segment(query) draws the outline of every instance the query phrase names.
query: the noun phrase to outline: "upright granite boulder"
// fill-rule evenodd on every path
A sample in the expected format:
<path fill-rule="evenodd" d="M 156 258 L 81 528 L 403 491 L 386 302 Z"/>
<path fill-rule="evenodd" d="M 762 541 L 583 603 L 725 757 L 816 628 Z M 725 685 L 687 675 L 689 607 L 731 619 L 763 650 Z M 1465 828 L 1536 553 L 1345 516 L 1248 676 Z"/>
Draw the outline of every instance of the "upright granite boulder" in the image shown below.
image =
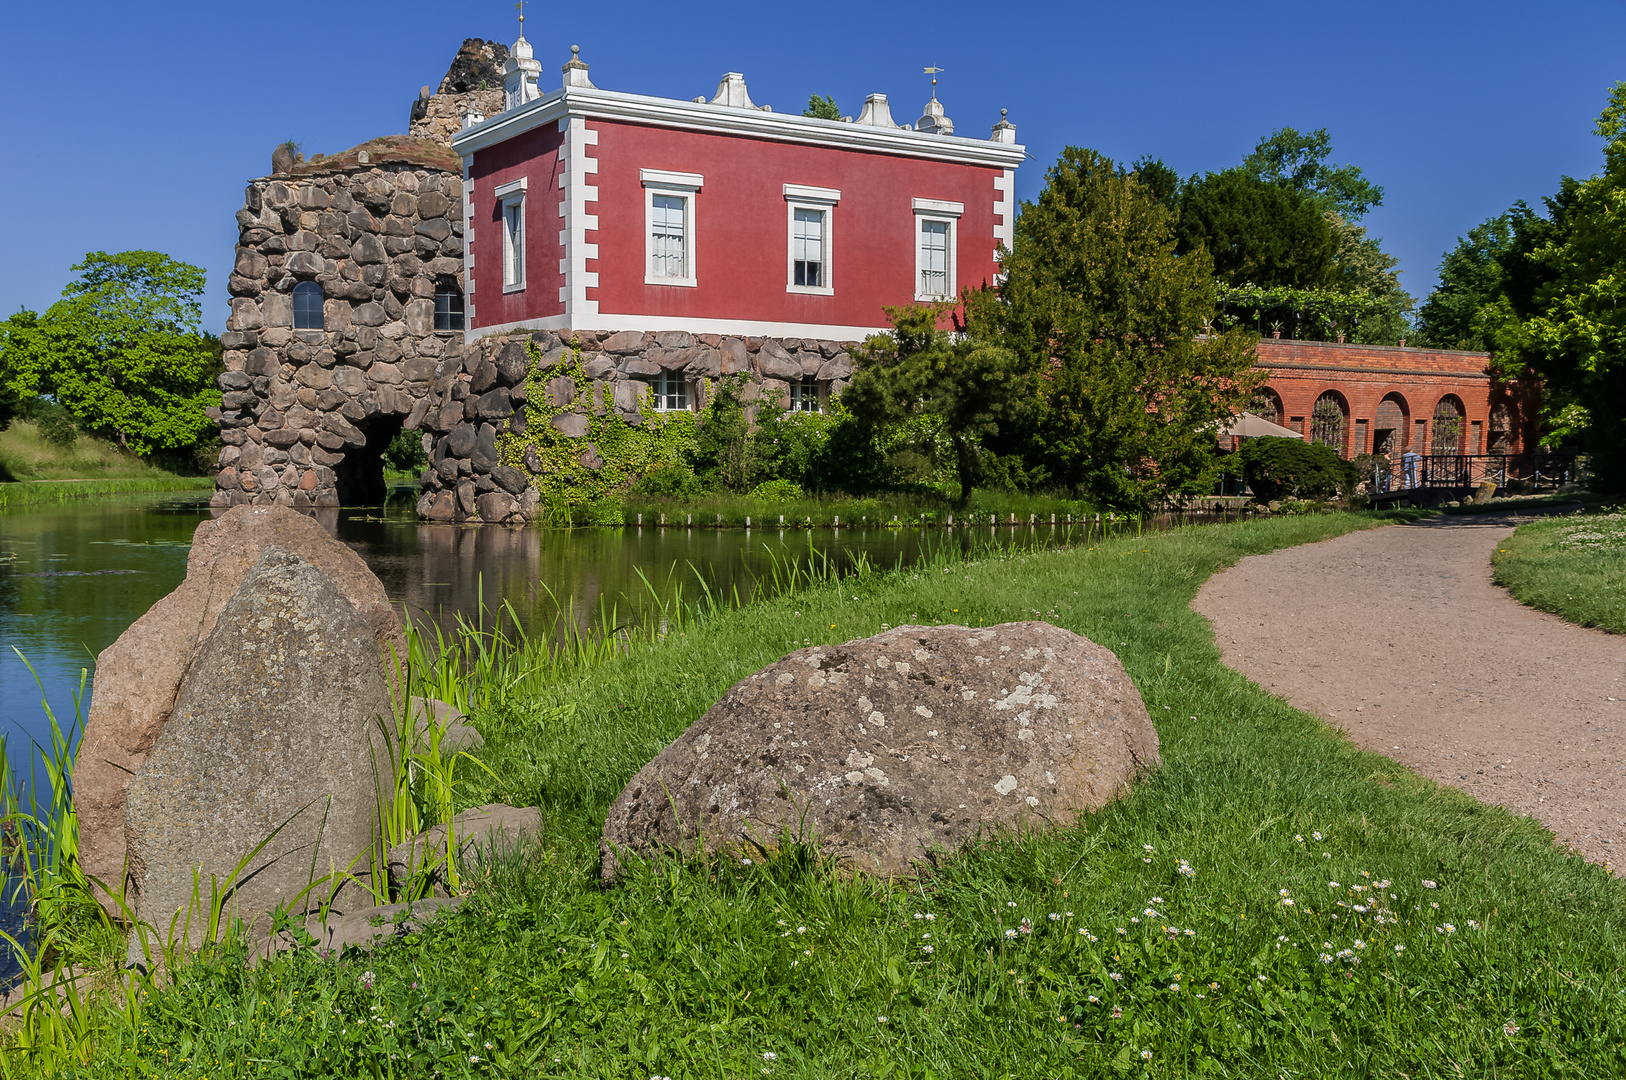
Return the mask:
<path fill-rule="evenodd" d="M 404 656 L 405 644 L 399 621 L 380 582 L 357 554 L 337 540 L 312 518 L 281 506 L 236 507 L 195 530 L 184 582 L 141 617 L 98 657 L 91 706 L 75 768 L 75 803 L 80 817 L 82 866 L 116 893 L 123 879 L 125 864 L 125 791 L 132 775 L 140 770 L 171 714 L 183 679 L 222 611 L 266 548 L 272 545 L 296 554 L 328 576 L 372 631 L 386 680 L 390 678 L 390 649 Z"/>
<path fill-rule="evenodd" d="M 231 895 L 232 911 L 255 924 L 280 904 L 293 902 L 317 877 L 369 866 L 368 850 L 376 835 L 379 784 L 374 762 L 387 769 L 388 749 L 378 720 L 391 712 L 390 696 L 379 670 L 376 633 L 327 575 L 303 557 L 268 545 L 223 609 L 187 671 L 170 716 L 128 788 L 125 818 L 133 907 L 139 919 L 165 932 L 194 899 L 194 883 L 215 880 L 225 884 L 246 858 Z M 319 888 L 293 910 L 315 905 L 332 891 Z"/>
<path fill-rule="evenodd" d="M 816 837 L 823 851 L 852 869 L 883 875 L 904 874 L 984 833 L 1064 825 L 1120 795 L 1137 776 L 1158 764 L 1158 738 L 1138 693 L 1114 654 L 1080 636 L 1044 623 L 1022 622 L 985 628 L 904 626 L 868 639 L 799 650 L 732 687 L 724 698 L 635 776 L 610 809 L 601 840 L 601 876 L 614 878 L 623 852 L 655 857 L 663 853 L 771 848 L 785 838 Z"/>

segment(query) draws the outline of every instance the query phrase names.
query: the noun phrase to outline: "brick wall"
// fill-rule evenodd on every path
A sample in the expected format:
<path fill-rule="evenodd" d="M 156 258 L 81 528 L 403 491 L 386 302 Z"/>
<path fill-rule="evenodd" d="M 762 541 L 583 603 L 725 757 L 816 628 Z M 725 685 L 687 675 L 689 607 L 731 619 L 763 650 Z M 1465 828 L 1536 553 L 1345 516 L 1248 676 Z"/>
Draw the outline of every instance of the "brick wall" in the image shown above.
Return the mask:
<path fill-rule="evenodd" d="M 1340 453 L 1347 457 L 1374 451 L 1374 443 L 1386 438 L 1392 455 L 1411 449 L 1427 454 L 1435 436 L 1433 418 L 1440 401 L 1452 395 L 1461 403 L 1462 421 L 1461 452 L 1485 453 L 1493 429 L 1492 410 L 1505 409 L 1508 423 L 1507 452 L 1520 452 L 1535 445 L 1535 423 L 1539 389 L 1531 383 L 1505 384 L 1489 375 L 1489 354 L 1457 351 L 1265 339 L 1258 344 L 1258 366 L 1268 374 L 1266 386 L 1279 400 L 1278 422 L 1310 436 L 1315 402 L 1329 392 L 1336 394 L 1346 414 Z M 1398 430 L 1379 425 L 1379 405 L 1386 399 L 1398 405 L 1401 418 Z"/>

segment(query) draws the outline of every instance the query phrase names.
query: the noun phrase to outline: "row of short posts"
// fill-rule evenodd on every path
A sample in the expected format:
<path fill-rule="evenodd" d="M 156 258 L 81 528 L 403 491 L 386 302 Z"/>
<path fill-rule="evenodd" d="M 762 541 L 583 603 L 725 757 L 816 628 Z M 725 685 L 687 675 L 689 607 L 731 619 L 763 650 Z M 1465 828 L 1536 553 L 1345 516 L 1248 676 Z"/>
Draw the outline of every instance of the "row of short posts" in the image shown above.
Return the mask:
<path fill-rule="evenodd" d="M 1059 516 L 1052 512 L 1049 516 L 1049 525 L 1054 526 L 1060 524 L 1075 525 L 1074 515 L 1070 513 Z M 1040 523 L 1040 515 L 1030 512 L 1027 523 L 1029 527 L 1037 527 Z M 884 527 L 902 528 L 905 524 L 895 515 Z M 1021 524 L 1016 514 L 1012 513 L 1008 517 L 1007 525 L 1013 528 Z M 947 515 L 942 527 L 952 528 L 956 526 L 953 513 Z M 975 517 L 968 517 L 960 524 L 966 528 L 978 524 Z M 661 513 L 658 518 L 659 527 L 668 527 L 667 514 Z M 998 515 L 990 514 L 987 523 L 990 527 L 999 525 Z M 684 514 L 685 519 L 684 526 L 692 529 L 694 514 Z M 1098 528 L 1102 526 L 1103 515 L 1097 512 L 1094 516 L 1094 525 Z M 837 529 L 842 528 L 839 515 L 833 517 L 831 527 Z M 715 527 L 724 527 L 723 516 L 718 513 L 715 517 Z M 644 524 L 644 515 L 639 512 L 636 516 L 636 525 L 641 528 Z M 784 529 L 786 522 L 785 515 L 778 515 L 778 527 Z M 748 514 L 745 518 L 745 529 L 752 529 L 752 519 Z M 1083 515 L 1078 522 L 1087 525 L 1091 524 L 1089 515 Z M 805 516 L 803 527 L 811 527 L 811 516 Z M 1110 513 L 1106 516 L 1108 525 L 1115 521 L 1115 514 Z M 867 528 L 867 515 L 861 518 L 861 525 Z"/>

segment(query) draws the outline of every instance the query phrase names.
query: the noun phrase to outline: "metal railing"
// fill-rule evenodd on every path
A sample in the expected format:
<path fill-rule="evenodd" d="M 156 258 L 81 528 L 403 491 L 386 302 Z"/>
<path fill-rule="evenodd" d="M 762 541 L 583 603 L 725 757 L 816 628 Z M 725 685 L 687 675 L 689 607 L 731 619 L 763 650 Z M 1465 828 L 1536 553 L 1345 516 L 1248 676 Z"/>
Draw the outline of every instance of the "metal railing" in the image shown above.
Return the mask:
<path fill-rule="evenodd" d="M 1518 489 L 1531 493 L 1551 489 L 1582 480 L 1582 466 L 1576 454 L 1563 452 L 1536 452 L 1517 454 L 1450 454 L 1406 455 L 1397 461 L 1374 463 L 1366 480 L 1372 493 L 1379 495 L 1414 489 L 1468 489 L 1477 487 L 1485 481 L 1493 481 L 1501 490 Z"/>

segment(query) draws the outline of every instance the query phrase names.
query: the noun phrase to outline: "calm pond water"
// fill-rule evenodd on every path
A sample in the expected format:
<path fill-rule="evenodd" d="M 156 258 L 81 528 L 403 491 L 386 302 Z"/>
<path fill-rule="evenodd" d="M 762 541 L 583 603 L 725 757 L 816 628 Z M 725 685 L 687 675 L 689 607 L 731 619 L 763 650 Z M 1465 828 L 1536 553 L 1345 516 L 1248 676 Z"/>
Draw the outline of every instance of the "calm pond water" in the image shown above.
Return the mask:
<path fill-rule="evenodd" d="M 645 578 L 668 598 L 679 584 L 690 599 L 699 595 L 697 575 L 712 588 L 749 597 L 754 580 L 769 576 L 773 559 L 807 558 L 809 544 L 845 567 L 861 554 L 883 567 L 916 559 L 927 546 L 1065 542 L 1067 528 L 1011 526 L 924 530 L 862 529 L 764 530 L 664 528 L 594 529 L 514 529 L 421 524 L 403 499 L 388 507 L 329 511 L 321 521 L 368 562 L 393 601 L 414 615 L 451 624 L 459 612 L 470 618 L 507 600 L 529 629 L 552 629 L 563 605 L 573 605 L 579 623 L 593 622 L 600 603 L 616 609 L 621 621 L 649 603 Z M 32 664 L 51 706 L 65 728 L 74 718 L 74 699 L 83 669 L 94 675 L 94 657 L 184 578 L 191 534 L 209 512 L 202 499 L 145 496 L 0 512 L 0 724 L 13 770 L 29 768 L 33 739 L 47 744 L 50 731 L 41 704 L 41 689 L 13 647 Z M 81 712 L 88 714 L 91 683 L 87 679 Z"/>

